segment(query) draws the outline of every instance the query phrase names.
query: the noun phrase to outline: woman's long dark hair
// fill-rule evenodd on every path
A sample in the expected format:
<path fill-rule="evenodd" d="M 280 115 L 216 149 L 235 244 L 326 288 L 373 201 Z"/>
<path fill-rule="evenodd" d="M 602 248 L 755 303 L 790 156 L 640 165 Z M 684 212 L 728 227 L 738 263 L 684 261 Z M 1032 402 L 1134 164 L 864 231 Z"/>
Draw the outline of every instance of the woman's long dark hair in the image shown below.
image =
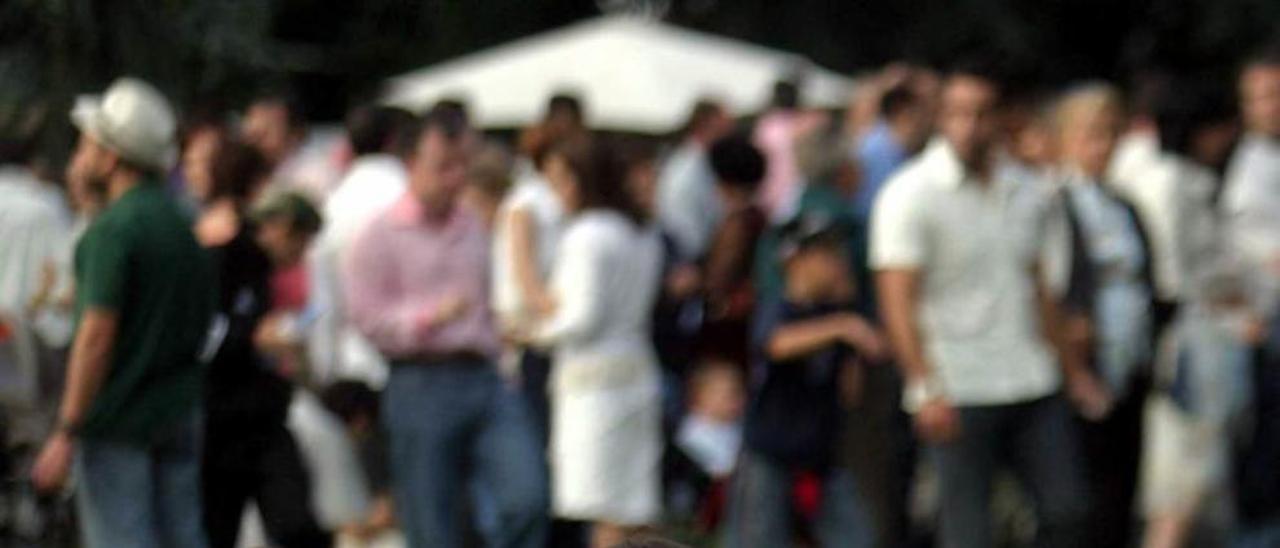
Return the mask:
<path fill-rule="evenodd" d="M 211 169 L 212 184 L 206 201 L 210 203 L 223 198 L 229 198 L 235 201 L 238 207 L 244 208 L 257 189 L 271 173 L 271 166 L 263 156 L 254 148 L 240 141 L 227 139 L 223 141 L 215 154 Z"/>
<path fill-rule="evenodd" d="M 625 167 L 615 147 L 605 139 L 599 136 L 588 137 L 582 136 L 561 141 L 552 147 L 549 155 L 562 157 L 577 178 L 580 201 L 579 210 L 608 209 L 622 214 L 639 227 L 646 223 L 645 215 L 635 203 L 625 183 Z"/>

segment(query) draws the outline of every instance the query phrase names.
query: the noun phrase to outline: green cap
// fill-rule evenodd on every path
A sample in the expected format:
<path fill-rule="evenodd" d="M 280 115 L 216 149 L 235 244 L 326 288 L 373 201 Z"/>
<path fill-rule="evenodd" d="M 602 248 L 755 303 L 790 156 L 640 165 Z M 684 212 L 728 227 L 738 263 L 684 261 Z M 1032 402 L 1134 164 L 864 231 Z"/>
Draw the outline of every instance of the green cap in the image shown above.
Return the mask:
<path fill-rule="evenodd" d="M 259 224 L 283 219 L 289 223 L 292 230 L 305 234 L 314 234 L 318 233 L 322 225 L 321 215 L 308 198 L 297 192 L 283 192 L 269 196 L 254 208 L 250 217 Z"/>

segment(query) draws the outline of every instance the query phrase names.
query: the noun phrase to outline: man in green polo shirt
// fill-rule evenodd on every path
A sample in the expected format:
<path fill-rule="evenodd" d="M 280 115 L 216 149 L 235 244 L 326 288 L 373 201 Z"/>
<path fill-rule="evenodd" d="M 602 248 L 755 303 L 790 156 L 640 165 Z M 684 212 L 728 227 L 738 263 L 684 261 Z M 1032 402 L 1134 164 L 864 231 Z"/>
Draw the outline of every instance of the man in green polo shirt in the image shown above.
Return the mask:
<path fill-rule="evenodd" d="M 215 293 L 212 270 L 177 205 L 167 197 L 156 176 L 173 157 L 174 116 L 162 95 L 144 82 L 127 78 L 116 81 L 101 98 L 82 98 L 71 117 L 82 134 L 68 174 L 105 190 L 110 203 L 82 237 L 74 255 L 78 321 L 57 428 L 37 459 L 32 476 L 38 488 L 50 490 L 63 486 L 73 464 L 76 471 L 76 500 L 87 547 L 205 547 L 200 508 L 199 473 L 203 368 L 199 355 L 210 328 Z"/>

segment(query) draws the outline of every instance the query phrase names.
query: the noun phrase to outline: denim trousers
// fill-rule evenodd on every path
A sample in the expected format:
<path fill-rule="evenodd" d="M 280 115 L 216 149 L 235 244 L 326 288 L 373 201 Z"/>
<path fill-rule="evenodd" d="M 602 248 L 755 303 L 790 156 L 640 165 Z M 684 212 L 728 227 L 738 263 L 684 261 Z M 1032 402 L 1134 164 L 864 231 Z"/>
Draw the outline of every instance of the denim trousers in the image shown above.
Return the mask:
<path fill-rule="evenodd" d="M 1275 520 L 1266 523 L 1241 526 L 1236 533 L 1231 548 L 1273 548 L 1280 545 L 1280 520 Z"/>
<path fill-rule="evenodd" d="M 771 548 L 791 546 L 793 538 L 792 515 L 792 487 L 795 476 L 789 468 L 748 450 L 740 458 L 730 485 L 727 520 L 724 529 L 725 546 L 732 548 Z M 869 515 L 860 498 L 853 474 L 842 468 L 836 468 L 826 473 L 822 487 L 821 506 L 813 528 L 819 544 L 825 548 L 869 548 L 875 544 L 875 534 Z"/>
<path fill-rule="evenodd" d="M 939 479 L 941 520 L 939 546 L 946 548 L 987 548 L 993 545 L 990 510 L 993 478 L 1002 467 L 1009 467 L 1032 499 L 1037 515 L 1037 546 L 1044 548 L 1073 548 L 1085 545 L 1089 504 L 1079 439 L 1070 408 L 1063 397 L 1053 396 L 1027 402 L 1005 405 L 960 407 L 961 432 L 957 440 L 929 447 Z"/>
<path fill-rule="evenodd" d="M 76 501 L 85 547 L 90 548 L 205 548 L 206 538 L 202 521 L 200 463 L 203 426 L 198 414 L 178 424 L 161 442 L 150 447 L 105 440 L 83 439 L 77 444 L 74 465 L 77 480 Z"/>
<path fill-rule="evenodd" d="M 485 494 L 485 512 L 497 516 L 491 543 L 498 547 L 541 548 L 545 538 L 549 496 L 545 464 L 527 410 L 517 393 L 503 383 L 492 366 L 484 363 L 446 363 L 424 364 L 397 363 L 393 366 L 383 397 L 383 421 L 389 435 L 393 494 L 397 515 L 410 548 L 453 548 L 461 545 L 460 512 L 468 491 L 479 485 Z"/>

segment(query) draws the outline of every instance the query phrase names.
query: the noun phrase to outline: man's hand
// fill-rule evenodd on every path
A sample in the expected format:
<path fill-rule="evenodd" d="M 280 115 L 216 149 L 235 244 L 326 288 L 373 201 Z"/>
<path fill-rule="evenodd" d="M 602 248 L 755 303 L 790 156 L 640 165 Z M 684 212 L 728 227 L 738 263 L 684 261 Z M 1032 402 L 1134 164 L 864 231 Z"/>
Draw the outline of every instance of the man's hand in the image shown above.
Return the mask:
<path fill-rule="evenodd" d="M 672 298 L 678 300 L 686 299 L 700 290 L 702 283 L 701 274 L 696 266 L 686 264 L 675 267 L 666 277 L 665 286 L 667 294 Z"/>
<path fill-rule="evenodd" d="M 1099 421 L 1106 417 L 1110 412 L 1114 402 L 1111 394 L 1095 375 L 1084 370 L 1068 376 L 1065 380 L 1067 396 L 1084 418 L 1091 421 Z"/>
<path fill-rule="evenodd" d="M 1238 337 L 1242 343 L 1251 346 L 1256 346 L 1263 343 L 1267 337 L 1268 325 L 1265 319 L 1255 314 L 1250 313 L 1244 318 L 1239 327 Z"/>
<path fill-rule="evenodd" d="M 263 318 L 255 330 L 254 337 L 254 344 L 262 352 L 273 355 L 279 355 L 291 350 L 293 342 L 282 336 L 281 323 L 284 319 L 284 313 L 273 313 Z"/>
<path fill-rule="evenodd" d="M 32 471 L 32 480 L 37 490 L 44 493 L 49 493 L 57 491 L 64 487 L 70 474 L 74 442 L 66 432 L 59 431 L 53 434 L 46 442 L 36 459 Z"/>
<path fill-rule="evenodd" d="M 530 305 L 532 310 L 537 318 L 544 319 L 554 314 L 557 304 L 553 296 L 547 292 L 540 291 L 532 294 L 530 298 Z"/>
<path fill-rule="evenodd" d="M 915 426 L 920 439 L 926 443 L 936 445 L 948 443 L 955 440 L 962 434 L 959 413 L 946 398 L 936 398 L 923 404 L 914 416 Z"/>
<path fill-rule="evenodd" d="M 458 295 L 451 295 L 447 297 L 436 306 L 428 318 L 428 324 L 430 328 L 438 328 L 453 322 L 461 317 L 468 311 L 470 304 L 466 298 Z"/>
<path fill-rule="evenodd" d="M 1093 326 L 1088 317 L 1076 314 L 1068 314 L 1063 321 L 1063 335 L 1065 342 L 1072 345 L 1078 349 L 1086 349 L 1091 348 L 1093 339 Z"/>
<path fill-rule="evenodd" d="M 53 300 L 53 294 L 57 283 L 58 273 L 56 265 L 51 261 L 46 261 L 42 266 L 39 284 L 28 304 L 28 313 L 33 315 Z"/>

